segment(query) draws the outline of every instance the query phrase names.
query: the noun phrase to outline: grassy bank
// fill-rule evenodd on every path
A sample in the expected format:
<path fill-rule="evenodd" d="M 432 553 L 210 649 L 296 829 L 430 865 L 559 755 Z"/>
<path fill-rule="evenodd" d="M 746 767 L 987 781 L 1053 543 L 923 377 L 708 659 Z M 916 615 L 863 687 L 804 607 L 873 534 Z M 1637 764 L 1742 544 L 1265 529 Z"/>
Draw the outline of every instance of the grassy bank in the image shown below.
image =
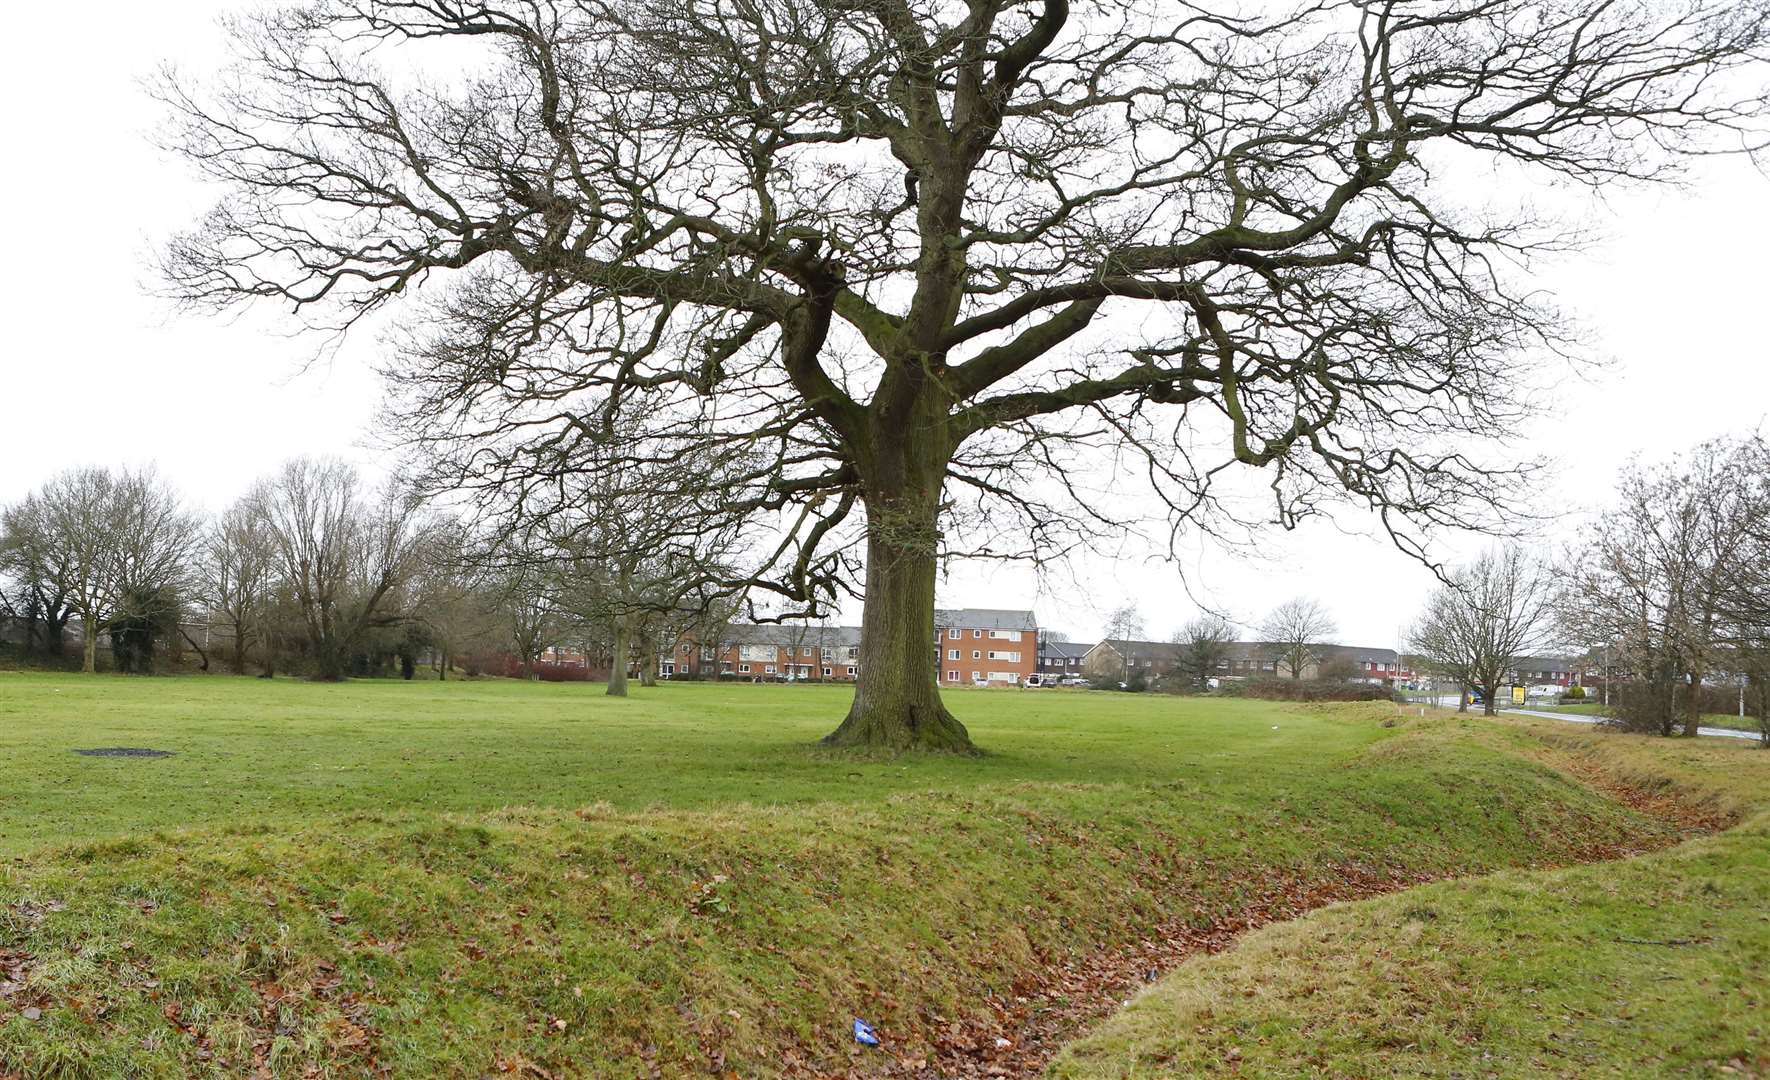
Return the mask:
<path fill-rule="evenodd" d="M 137 680 L 7 675 L 0 683 L 0 754 L 9 763 L 0 824 L 0 1069 L 24 1076 L 492 1075 L 918 1074 L 1016 1065 L 1106 1006 L 1170 944 L 1437 876 L 1576 861 L 1671 843 L 1675 830 L 1567 778 L 1477 720 L 1398 720 L 1391 706 L 1303 707 L 1121 695 L 970 692 L 952 701 L 990 755 L 981 760 L 833 758 L 812 746 L 847 703 L 838 687 L 671 686 L 612 702 L 592 687 L 507 683 L 310 685 L 230 679 Z M 175 752 L 158 759 L 80 757 L 72 749 L 137 745 Z M 886 1049 L 860 1050 L 847 1031 L 854 1015 L 878 1024 Z"/>
<path fill-rule="evenodd" d="M 1728 832 L 1627 861 L 1546 872 L 1509 872 L 1336 907 L 1258 933 L 1221 955 L 1188 963 L 1065 1053 L 1052 1071 L 1056 1077 L 1539 1076 L 1609 1077 L 1770 1075 L 1770 754 L 1745 746 L 1672 742 L 1534 726 L 1519 734 L 1578 771 L 1596 770 L 1637 787 L 1747 816 L 1744 824 Z"/>
<path fill-rule="evenodd" d="M 1751 716 L 1742 717 L 1734 713 L 1705 713 L 1702 719 L 1703 726 L 1759 733 L 1760 726 L 1756 718 Z M 1609 709 L 1600 703 L 1581 703 L 1576 704 L 1532 706 L 1539 711 L 1594 717 L 1608 716 Z"/>

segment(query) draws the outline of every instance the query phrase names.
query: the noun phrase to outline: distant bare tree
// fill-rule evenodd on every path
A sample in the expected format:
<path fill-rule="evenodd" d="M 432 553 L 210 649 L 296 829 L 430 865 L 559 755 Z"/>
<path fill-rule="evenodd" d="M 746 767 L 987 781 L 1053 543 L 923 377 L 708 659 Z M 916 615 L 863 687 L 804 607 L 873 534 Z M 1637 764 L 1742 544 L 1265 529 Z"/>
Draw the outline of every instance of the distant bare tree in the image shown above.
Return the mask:
<path fill-rule="evenodd" d="M 67 559 L 68 549 L 47 526 L 44 503 L 35 495 L 30 495 L 0 512 L 0 584 L 7 612 L 24 627 L 23 651 L 59 662 L 65 655 L 65 627 L 75 613 L 70 598 L 74 591 L 73 568 Z"/>
<path fill-rule="evenodd" d="M 1770 512 L 1770 458 L 1760 438 L 1714 440 L 1662 465 L 1632 465 L 1619 481 L 1617 502 L 1599 520 L 1579 557 L 1576 589 L 1564 604 L 1565 622 L 1577 639 L 1610 647 L 1633 677 L 1623 699 L 1615 703 L 1625 724 L 1669 735 L 1679 728 L 1693 737 L 1701 723 L 1700 686 L 1709 675 L 1738 668 L 1741 650 L 1750 653 L 1759 638 L 1758 628 L 1770 623 L 1770 588 L 1763 569 Z"/>
<path fill-rule="evenodd" d="M 1230 646 L 1235 639 L 1235 627 L 1222 617 L 1212 614 L 1202 614 L 1174 633 L 1172 640 L 1177 647 L 1176 671 L 1191 688 L 1201 690 L 1208 689 L 1210 679 L 1216 675 L 1228 657 Z"/>
<path fill-rule="evenodd" d="M 365 492 L 354 469 L 334 458 L 298 458 L 253 488 L 248 501 L 272 540 L 278 580 L 295 608 L 316 678 L 331 682 L 346 676 L 352 652 L 371 628 L 391 624 L 402 617 L 388 606 L 415 571 L 422 532 L 416 503 L 391 492 Z"/>
<path fill-rule="evenodd" d="M 244 674 L 248 657 L 265 642 L 276 558 L 273 540 L 267 525 L 250 501 L 242 500 L 232 505 L 210 528 L 198 564 L 198 597 L 209 612 L 211 623 L 225 628 L 230 668 L 235 674 Z"/>
<path fill-rule="evenodd" d="M 1451 574 L 1447 583 L 1435 591 L 1411 637 L 1412 650 L 1430 666 L 1462 684 L 1482 690 L 1486 715 L 1496 715 L 1498 692 L 1516 668 L 1518 659 L 1544 647 L 1555 629 L 1553 577 L 1539 559 L 1515 544 L 1486 552 L 1469 565 Z"/>
<path fill-rule="evenodd" d="M 1144 620 L 1135 604 L 1127 603 L 1113 610 L 1107 617 L 1104 628 L 1104 632 L 1106 640 L 1141 640 L 1146 633 Z"/>
<path fill-rule="evenodd" d="M 176 627 L 178 593 L 187 583 L 193 551 L 200 534 L 200 521 L 153 469 L 113 471 L 97 467 L 80 467 L 56 475 L 41 488 L 20 520 L 29 519 L 37 536 L 39 565 L 56 567 L 55 574 L 66 589 L 65 604 L 81 621 L 84 640 L 83 671 L 95 672 L 98 638 L 122 617 Z"/>
<path fill-rule="evenodd" d="M 266 300 L 343 329 L 405 297 L 418 297 L 389 367 L 398 433 L 451 451 L 461 483 L 527 483 L 555 447 L 610 438 L 620 414 L 680 441 L 757 450 L 756 466 L 704 508 L 721 521 L 783 529 L 786 542 L 759 544 L 749 582 L 817 615 L 865 571 L 861 682 L 835 743 L 969 751 L 970 738 L 942 704 L 928 656 L 938 562 L 943 556 L 1043 557 L 1127 525 L 1078 478 L 1096 475 L 1102 444 L 1132 456 L 1181 529 L 1297 520 L 1338 499 L 1372 509 L 1407 551 L 1442 524 L 1479 524 L 1516 484 L 1513 470 L 1469 450 L 1518 418 L 1529 375 L 1568 340 L 1528 266 L 1570 247 L 1564 223 L 1497 208 L 1479 183 L 1462 193 L 1444 179 L 1485 170 L 1595 189 L 1666 176 L 1683 155 L 1760 141 L 1767 18 L 1762 0 L 1447 0 L 1259 5 L 1096 0 L 434 0 L 318 0 L 235 22 L 236 64 L 207 88 L 170 75 L 159 90 L 174 115 L 169 144 L 227 190 L 219 207 L 165 247 L 162 269 L 175 295 L 200 306 Z M 1270 514 L 1238 515 L 1217 481 L 1236 468 L 1269 472 Z M 438 57 L 465 78 L 421 79 Z"/>
<path fill-rule="evenodd" d="M 1281 604 L 1270 612 L 1260 625 L 1259 634 L 1269 654 L 1277 664 L 1289 671 L 1293 680 L 1301 679 L 1305 671 L 1320 662 L 1326 647 L 1338 630 L 1331 614 L 1316 600 L 1304 598 L 1295 598 Z"/>

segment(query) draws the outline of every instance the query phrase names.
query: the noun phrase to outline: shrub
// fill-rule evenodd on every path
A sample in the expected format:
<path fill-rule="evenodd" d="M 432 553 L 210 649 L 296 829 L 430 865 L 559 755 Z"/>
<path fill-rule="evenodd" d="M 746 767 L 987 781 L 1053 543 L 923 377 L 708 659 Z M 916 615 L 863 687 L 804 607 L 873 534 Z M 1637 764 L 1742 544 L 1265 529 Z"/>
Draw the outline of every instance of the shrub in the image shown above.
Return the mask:
<path fill-rule="evenodd" d="M 1226 695 L 1272 700 L 1314 702 L 1345 701 L 1385 701 L 1394 698 L 1394 691 L 1387 685 L 1326 680 L 1296 680 L 1272 678 L 1259 678 L 1242 680 L 1224 680 L 1222 690 Z"/>

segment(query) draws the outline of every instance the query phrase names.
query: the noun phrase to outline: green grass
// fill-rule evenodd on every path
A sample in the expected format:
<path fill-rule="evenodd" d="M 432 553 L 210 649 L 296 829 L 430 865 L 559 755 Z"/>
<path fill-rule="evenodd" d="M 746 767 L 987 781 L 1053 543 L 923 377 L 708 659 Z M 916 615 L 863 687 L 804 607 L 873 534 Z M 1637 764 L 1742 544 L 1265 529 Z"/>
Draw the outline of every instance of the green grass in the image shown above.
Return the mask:
<path fill-rule="evenodd" d="M 1225 954 L 1186 964 L 1067 1052 L 1051 1071 L 1058 1078 L 1375 1076 L 1394 1077 L 1746 1077 L 1770 1075 L 1770 754 L 1749 747 L 1536 729 L 1527 736 L 1619 775 L 1752 816 L 1736 829 L 1659 853 L 1618 862 L 1545 872 L 1506 872 L 1331 908 L 1254 934 Z"/>
<path fill-rule="evenodd" d="M 1051 974 L 1135 951 L 1161 925 L 1217 926 L 1299 893 L 1571 861 L 1675 840 L 1671 831 L 1539 762 L 1541 744 L 1472 718 L 1401 719 L 1390 706 L 1311 707 L 1138 695 L 958 692 L 950 700 L 989 755 L 862 760 L 815 749 L 848 704 L 842 688 L 675 685 L 608 700 L 593 686 L 498 682 L 316 685 L 225 678 L 133 679 L 0 674 L 0 990 L 0 1076 L 394 1075 L 627 1075 L 874 1071 L 950 1052 L 954 1038 L 990 1044 L 1009 1013 Z M 847 1025 L 858 1014 L 878 1023 L 890 1047 L 852 1063 Z M 124 745 L 175 751 L 161 760 L 85 758 L 73 748 Z"/>
<path fill-rule="evenodd" d="M 1702 726 L 1754 732 L 1758 732 L 1761 728 L 1756 718 L 1750 716 L 1742 717 L 1734 713 L 1709 713 L 1703 715 Z M 1582 703 L 1561 705 L 1533 706 L 1537 711 L 1541 711 L 1588 716 L 1606 716 L 1609 709 L 1600 703 Z"/>

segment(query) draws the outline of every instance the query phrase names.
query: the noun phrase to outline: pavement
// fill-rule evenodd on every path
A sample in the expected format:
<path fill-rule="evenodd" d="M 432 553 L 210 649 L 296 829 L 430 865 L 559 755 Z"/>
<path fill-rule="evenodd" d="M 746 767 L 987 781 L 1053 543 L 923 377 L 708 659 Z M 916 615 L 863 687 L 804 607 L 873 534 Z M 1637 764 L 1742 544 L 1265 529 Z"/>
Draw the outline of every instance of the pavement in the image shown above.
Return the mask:
<path fill-rule="evenodd" d="M 1541 710 L 1510 708 L 1501 708 L 1502 713 L 1584 724 L 1595 724 L 1600 722 L 1602 718 L 1574 714 L 1550 712 Z M 1757 740 L 1761 738 L 1759 734 L 1752 732 L 1704 726 L 1698 729 L 1700 735 Z"/>

